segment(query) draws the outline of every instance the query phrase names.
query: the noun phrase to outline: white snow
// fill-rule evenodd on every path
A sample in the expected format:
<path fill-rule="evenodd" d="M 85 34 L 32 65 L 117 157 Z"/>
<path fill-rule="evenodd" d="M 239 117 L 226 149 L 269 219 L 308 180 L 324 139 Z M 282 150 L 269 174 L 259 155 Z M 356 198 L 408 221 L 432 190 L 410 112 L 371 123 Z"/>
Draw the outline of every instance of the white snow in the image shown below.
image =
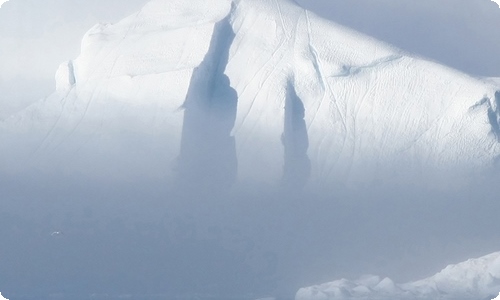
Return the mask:
<path fill-rule="evenodd" d="M 366 275 L 357 280 L 349 280 L 343 279 L 311 287 L 301 288 L 296 295 L 296 300 L 314 300 L 318 299 L 325 300 L 356 299 L 489 299 L 500 291 L 500 251 L 488 255 L 449 266 L 433 276 L 420 280 L 397 285 L 389 278 L 382 279 L 378 276 Z"/>
<path fill-rule="evenodd" d="M 0 295 L 0 300 L 10 300 L 2 296 L 1 292 Z"/>
<path fill-rule="evenodd" d="M 32 168 L 67 173 L 79 173 L 101 178 L 172 178 L 180 148 L 184 117 L 183 107 L 194 69 L 202 63 L 211 45 L 216 23 L 228 16 L 235 37 L 229 46 L 229 59 L 224 71 L 239 96 L 232 134 L 235 140 L 239 179 L 270 183 L 279 182 L 283 176 L 285 161 L 283 140 L 286 98 L 292 86 L 305 111 L 304 120 L 296 116 L 294 120 L 304 125 L 306 135 L 301 144 L 293 143 L 289 147 L 305 148 L 307 154 L 299 159 L 310 161 L 310 168 L 302 176 L 312 184 L 328 186 L 333 182 L 353 184 L 386 181 L 419 181 L 441 184 L 471 173 L 475 175 L 492 167 L 500 149 L 497 138 L 499 112 L 494 94 L 500 87 L 497 83 L 476 79 L 437 64 L 416 58 L 375 40 L 317 17 L 289 1 L 261 0 L 236 0 L 232 11 L 230 0 L 203 0 L 177 1 L 153 0 L 140 11 L 115 24 L 97 24 L 84 36 L 80 57 L 61 65 L 56 75 L 57 91 L 49 97 L 0 123 L 0 134 L 4 142 L 0 146 L 0 168 L 14 172 Z"/>

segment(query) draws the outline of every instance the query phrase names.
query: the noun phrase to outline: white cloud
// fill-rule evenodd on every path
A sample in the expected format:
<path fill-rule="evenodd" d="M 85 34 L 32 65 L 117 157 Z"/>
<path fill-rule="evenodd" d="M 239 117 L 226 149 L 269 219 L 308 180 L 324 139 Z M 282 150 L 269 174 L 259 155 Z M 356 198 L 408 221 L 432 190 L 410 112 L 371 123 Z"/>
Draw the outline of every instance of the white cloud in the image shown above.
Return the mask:
<path fill-rule="evenodd" d="M 0 0 L 0 7 L 1 7 L 3 3 L 7 2 L 9 0 Z"/>
<path fill-rule="evenodd" d="M 494 2 L 500 7 L 500 0 L 491 0 Z"/>

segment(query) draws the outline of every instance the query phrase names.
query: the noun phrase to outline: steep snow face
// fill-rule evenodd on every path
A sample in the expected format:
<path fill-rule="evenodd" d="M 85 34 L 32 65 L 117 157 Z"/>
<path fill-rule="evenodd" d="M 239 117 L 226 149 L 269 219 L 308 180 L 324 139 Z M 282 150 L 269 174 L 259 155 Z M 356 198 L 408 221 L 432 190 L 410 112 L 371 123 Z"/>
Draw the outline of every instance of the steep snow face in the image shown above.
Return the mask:
<path fill-rule="evenodd" d="M 8 142 L 1 145 L 3 170 L 13 170 L 34 166 L 40 169 L 68 173 L 80 173 L 95 177 L 125 179 L 142 176 L 161 178 L 171 175 L 174 161 L 179 152 L 183 118 L 182 106 L 187 92 L 193 69 L 200 64 L 209 47 L 216 22 L 228 15 L 231 2 L 213 1 L 152 1 L 140 11 L 116 24 L 97 24 L 83 37 L 81 54 L 76 60 L 61 64 L 56 75 L 56 93 L 2 123 L 2 134 Z"/>
<path fill-rule="evenodd" d="M 115 178 L 130 178 L 141 176 L 184 180 L 197 175 L 199 183 L 228 185 L 236 179 L 272 183 L 283 181 L 299 186 L 309 183 L 329 186 L 333 182 L 351 183 L 424 179 L 431 182 L 445 174 L 465 174 L 492 168 L 499 151 L 499 88 L 494 82 L 486 83 L 430 62 L 408 56 L 398 50 L 317 17 L 291 2 L 265 0 L 215 1 L 176 1 L 154 0 L 137 13 L 116 24 L 100 24 L 91 29 L 83 39 L 81 55 L 73 61 L 63 64 L 57 72 L 57 91 L 51 96 L 1 123 L 0 132 L 6 142 L 0 146 L 3 170 L 17 171 L 21 166 Z"/>
<path fill-rule="evenodd" d="M 496 252 L 476 259 L 470 259 L 455 265 L 450 265 L 435 275 L 422 280 L 401 284 L 396 284 L 389 278 L 382 279 L 377 276 L 363 276 L 359 280 L 351 281 L 344 279 L 320 285 L 300 289 L 296 295 L 296 300 L 314 300 L 319 299 L 323 300 L 352 299 L 490 299 L 500 291 L 500 252 Z"/>

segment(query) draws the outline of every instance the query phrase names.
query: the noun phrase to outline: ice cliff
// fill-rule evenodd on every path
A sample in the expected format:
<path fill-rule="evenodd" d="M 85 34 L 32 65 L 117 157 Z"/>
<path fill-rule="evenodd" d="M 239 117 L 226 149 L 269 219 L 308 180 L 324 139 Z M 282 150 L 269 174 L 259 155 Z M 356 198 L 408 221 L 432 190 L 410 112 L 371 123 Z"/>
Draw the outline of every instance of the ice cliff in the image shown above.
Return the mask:
<path fill-rule="evenodd" d="M 435 183 L 489 172 L 499 166 L 494 165 L 499 152 L 500 86 L 493 81 L 479 80 L 432 62 L 420 59 L 331 22 L 322 19 L 296 5 L 293 1 L 257 0 L 198 0 L 182 1 L 153 0 L 138 12 L 115 24 L 97 24 L 83 37 L 80 57 L 61 65 L 56 75 L 57 89 L 52 95 L 0 123 L 0 168 L 6 172 L 17 173 L 34 168 L 43 172 L 74 173 L 105 179 L 167 178 L 169 182 L 195 181 L 201 184 L 229 185 L 237 180 L 270 183 L 284 182 L 299 186 L 307 184 L 328 186 L 335 182 L 351 184 L 385 181 Z"/>

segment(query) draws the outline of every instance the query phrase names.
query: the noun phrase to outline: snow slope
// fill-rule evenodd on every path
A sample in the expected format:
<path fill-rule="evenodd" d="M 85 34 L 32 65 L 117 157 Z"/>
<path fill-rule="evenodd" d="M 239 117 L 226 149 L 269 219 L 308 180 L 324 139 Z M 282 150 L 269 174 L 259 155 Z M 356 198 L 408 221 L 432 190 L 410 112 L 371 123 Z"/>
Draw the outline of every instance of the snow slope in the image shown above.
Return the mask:
<path fill-rule="evenodd" d="M 377 276 L 366 276 L 354 281 L 343 279 L 315 286 L 300 289 L 296 295 L 296 300 L 320 300 L 355 299 L 492 299 L 500 290 L 500 251 L 482 257 L 465 261 L 455 265 L 450 265 L 438 273 L 422 280 L 401 284 L 397 284 L 388 278 L 381 279 Z"/>
<path fill-rule="evenodd" d="M 45 172 L 76 173 L 109 179 L 131 179 L 137 177 L 189 180 L 194 176 L 205 184 L 229 184 L 235 180 L 275 183 L 285 180 L 295 185 L 310 183 L 328 186 L 333 182 L 356 184 L 382 181 L 447 181 L 452 173 L 457 177 L 484 172 L 492 168 L 499 153 L 500 87 L 497 83 L 481 81 L 431 62 L 415 58 L 380 42 L 319 18 L 290 1 L 270 0 L 200 0 L 180 1 L 152 0 L 140 11 L 115 24 L 97 24 L 83 38 L 80 57 L 61 65 L 56 75 L 57 88 L 56 93 L 1 122 L 0 168 L 6 172 L 18 172 L 35 168 Z"/>

